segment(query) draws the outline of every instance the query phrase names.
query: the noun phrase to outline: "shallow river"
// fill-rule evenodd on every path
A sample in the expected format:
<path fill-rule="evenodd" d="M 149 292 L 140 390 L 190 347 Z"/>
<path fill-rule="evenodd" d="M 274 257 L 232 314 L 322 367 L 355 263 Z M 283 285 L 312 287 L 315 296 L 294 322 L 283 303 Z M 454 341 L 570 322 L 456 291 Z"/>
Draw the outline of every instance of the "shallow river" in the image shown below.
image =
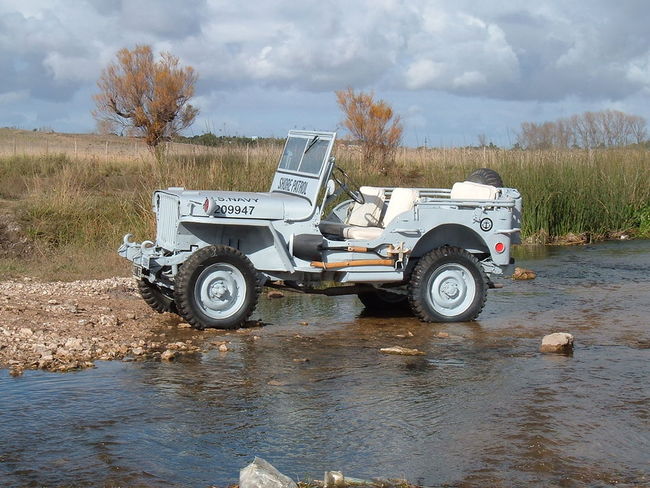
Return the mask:
<path fill-rule="evenodd" d="M 353 477 L 399 477 L 430 486 L 649 486 L 650 479 L 650 240 L 564 248 L 540 248 L 521 255 L 517 263 L 537 271 L 538 279 L 528 282 L 501 281 L 506 287 L 489 292 L 488 303 L 477 323 L 423 324 L 410 317 L 390 318 L 367 317 L 356 299 L 294 296 L 278 300 L 263 299 L 254 317 L 261 317 L 270 324 L 246 334 L 212 335 L 210 339 L 230 339 L 231 352 L 188 356 L 177 362 L 104 362 L 91 370 L 62 374 L 28 371 L 17 379 L 0 370 L 0 486 L 224 486 L 238 480 L 238 471 L 258 454 L 295 479 L 321 478 L 324 470 L 340 470 Z M 577 340 L 573 357 L 541 355 L 538 350 L 542 335 L 556 331 L 571 332 Z M 426 357 L 384 356 L 377 349 L 394 345 L 420 348 Z"/>

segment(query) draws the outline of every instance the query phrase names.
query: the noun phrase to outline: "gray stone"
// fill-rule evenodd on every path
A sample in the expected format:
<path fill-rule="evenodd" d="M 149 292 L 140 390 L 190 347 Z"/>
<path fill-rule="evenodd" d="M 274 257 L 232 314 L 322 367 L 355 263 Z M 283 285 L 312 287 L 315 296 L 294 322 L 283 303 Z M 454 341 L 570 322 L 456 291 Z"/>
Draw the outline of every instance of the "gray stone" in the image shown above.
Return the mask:
<path fill-rule="evenodd" d="M 570 333 L 558 332 L 547 335 L 543 337 L 540 349 L 541 353 L 556 353 L 567 354 L 573 351 L 574 338 Z"/>
<path fill-rule="evenodd" d="M 324 488 L 340 488 L 346 486 L 344 475 L 341 471 L 325 471 L 323 482 Z"/>
<path fill-rule="evenodd" d="M 239 488 L 297 488 L 297 484 L 289 477 L 281 473 L 269 463 L 263 459 L 255 457 L 254 461 L 240 471 L 239 484 Z"/>

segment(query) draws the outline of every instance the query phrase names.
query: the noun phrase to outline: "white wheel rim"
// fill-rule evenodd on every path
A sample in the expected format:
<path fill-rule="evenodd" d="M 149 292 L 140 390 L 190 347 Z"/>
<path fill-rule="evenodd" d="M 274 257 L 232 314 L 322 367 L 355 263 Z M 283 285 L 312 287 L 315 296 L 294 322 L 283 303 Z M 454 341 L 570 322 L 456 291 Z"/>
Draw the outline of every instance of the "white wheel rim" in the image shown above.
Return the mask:
<path fill-rule="evenodd" d="M 216 263 L 204 269 L 197 280 L 194 291 L 197 305 L 204 314 L 215 319 L 223 319 L 231 317 L 241 309 L 245 301 L 246 293 L 246 281 L 241 271 L 236 267 L 227 263 Z"/>
<path fill-rule="evenodd" d="M 476 295 L 476 284 L 473 276 L 469 270 L 465 266 L 455 263 L 449 263 L 441 266 L 434 271 L 429 278 L 426 289 L 427 291 L 427 300 L 432 308 L 439 314 L 447 317 L 451 317 L 459 315 L 469 309 Z"/>

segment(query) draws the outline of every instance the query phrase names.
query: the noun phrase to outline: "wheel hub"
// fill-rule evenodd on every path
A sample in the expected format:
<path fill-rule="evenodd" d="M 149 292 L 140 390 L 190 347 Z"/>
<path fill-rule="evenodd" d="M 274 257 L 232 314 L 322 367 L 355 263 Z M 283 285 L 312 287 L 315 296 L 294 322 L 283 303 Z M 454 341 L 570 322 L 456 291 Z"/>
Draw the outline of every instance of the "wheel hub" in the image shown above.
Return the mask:
<path fill-rule="evenodd" d="M 427 289 L 427 300 L 435 311 L 440 314 L 449 317 L 458 316 L 468 309 L 471 305 L 475 297 L 477 288 L 473 278 L 469 270 L 463 265 L 456 263 L 450 263 L 441 266 L 434 271 L 429 278 Z"/>
<path fill-rule="evenodd" d="M 445 280 L 440 289 L 442 295 L 446 296 L 448 299 L 452 299 L 458 296 L 460 292 L 459 288 L 458 283 L 452 280 Z"/>
<path fill-rule="evenodd" d="M 245 302 L 246 290 L 246 281 L 240 270 L 228 263 L 216 263 L 204 269 L 197 280 L 195 287 L 196 302 L 201 311 L 211 318 L 218 319 L 227 318 L 238 312 Z"/>
<path fill-rule="evenodd" d="M 226 285 L 223 280 L 217 280 L 210 286 L 209 293 L 210 298 L 214 299 L 215 298 L 219 299 L 223 297 L 229 291 Z"/>

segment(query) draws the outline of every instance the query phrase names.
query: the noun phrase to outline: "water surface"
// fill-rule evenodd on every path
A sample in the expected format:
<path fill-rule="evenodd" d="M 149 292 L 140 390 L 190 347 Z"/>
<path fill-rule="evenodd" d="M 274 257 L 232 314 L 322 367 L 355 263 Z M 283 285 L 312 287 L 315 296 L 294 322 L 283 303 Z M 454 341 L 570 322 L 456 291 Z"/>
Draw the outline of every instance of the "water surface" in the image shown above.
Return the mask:
<path fill-rule="evenodd" d="M 367 316 L 356 299 L 292 295 L 280 300 L 262 300 L 255 315 L 270 324 L 243 334 L 211 334 L 210 339 L 231 340 L 231 352 L 190 355 L 175 363 L 143 362 L 105 362 L 92 370 L 63 374 L 29 371 L 17 379 L 0 371 L 0 486 L 223 486 L 238 481 L 238 471 L 257 454 L 295 479 L 321 478 L 324 470 L 338 469 L 353 477 L 402 477 L 429 486 L 649 486 L 650 446 L 649 410 L 650 400 L 650 241 L 636 241 L 567 248 L 539 248 L 521 255 L 518 263 L 535 270 L 539 278 L 530 282 L 503 281 L 505 288 L 489 292 L 487 305 L 478 322 L 455 324 L 423 324 L 410 317 L 384 318 Z M 574 356 L 550 356 L 537 353 L 542 335 L 557 331 L 571 332 L 577 340 Z M 420 357 L 386 356 L 377 349 L 394 345 L 419 348 L 427 353 Z"/>

